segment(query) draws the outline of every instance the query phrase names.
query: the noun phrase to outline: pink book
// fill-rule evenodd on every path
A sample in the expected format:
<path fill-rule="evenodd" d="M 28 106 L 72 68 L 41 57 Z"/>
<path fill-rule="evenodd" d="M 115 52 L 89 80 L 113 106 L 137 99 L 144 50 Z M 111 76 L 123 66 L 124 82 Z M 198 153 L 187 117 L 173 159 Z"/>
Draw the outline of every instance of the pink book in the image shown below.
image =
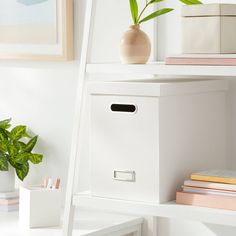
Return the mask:
<path fill-rule="evenodd" d="M 196 187 L 182 186 L 183 190 L 183 192 L 195 193 L 202 194 L 212 194 L 224 196 L 229 196 L 236 197 L 236 192 L 232 191 L 224 190 L 213 189 L 205 188 Z"/>
<path fill-rule="evenodd" d="M 176 195 L 176 203 L 179 204 L 191 205 L 205 207 L 212 208 L 216 208 L 228 210 L 236 210 L 236 197 L 220 196 L 217 195 L 189 193 L 183 192 L 177 192 Z"/>
<path fill-rule="evenodd" d="M 10 199 L 0 199 L 0 205 L 14 205 L 19 203 L 19 198 L 14 198 Z"/>
<path fill-rule="evenodd" d="M 172 56 L 166 58 L 165 63 L 168 65 L 210 65 L 229 66 L 235 66 L 236 64 L 236 56 L 235 54 L 223 55 L 225 54 L 215 55 L 208 54 L 204 55 L 199 54 L 195 55 L 187 54 L 186 55 Z"/>

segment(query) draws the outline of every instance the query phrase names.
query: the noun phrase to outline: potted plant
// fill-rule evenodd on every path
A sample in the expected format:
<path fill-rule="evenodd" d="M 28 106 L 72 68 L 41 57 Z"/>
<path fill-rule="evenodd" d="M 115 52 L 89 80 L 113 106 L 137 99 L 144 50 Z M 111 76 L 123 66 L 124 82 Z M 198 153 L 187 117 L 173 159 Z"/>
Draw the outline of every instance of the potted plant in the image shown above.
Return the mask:
<path fill-rule="evenodd" d="M 0 121 L 0 192 L 6 192 L 14 190 L 15 177 L 15 173 L 22 182 L 28 174 L 29 170 L 29 162 L 34 164 L 38 164 L 42 162 L 43 156 L 42 154 L 32 153 L 33 149 L 36 145 L 38 136 L 31 137 L 27 132 L 27 127 L 22 125 L 15 126 L 14 128 L 10 129 L 11 125 L 11 119 L 8 119 Z"/>
<path fill-rule="evenodd" d="M 123 34 L 120 44 L 120 56 L 122 63 L 127 64 L 145 64 L 148 60 L 150 55 L 151 49 L 151 44 L 149 39 L 147 35 L 140 28 L 141 24 L 157 17 L 172 11 L 172 8 L 164 8 L 156 11 L 151 14 L 144 16 L 144 14 L 148 8 L 148 7 L 158 3 L 165 0 L 145 0 L 144 6 L 139 13 L 139 7 L 136 0 L 129 0 L 130 6 L 130 10 L 133 22 L 128 31 Z M 178 0 L 181 2 L 188 5 L 195 4 L 201 4 L 200 0 Z"/>

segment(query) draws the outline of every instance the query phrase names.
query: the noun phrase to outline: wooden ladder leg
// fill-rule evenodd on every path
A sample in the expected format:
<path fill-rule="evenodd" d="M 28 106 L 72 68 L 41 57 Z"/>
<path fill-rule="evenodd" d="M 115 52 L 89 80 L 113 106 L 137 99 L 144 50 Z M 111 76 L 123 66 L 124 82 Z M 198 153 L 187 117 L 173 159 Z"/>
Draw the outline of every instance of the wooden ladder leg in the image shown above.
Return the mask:
<path fill-rule="evenodd" d="M 95 6 L 96 0 L 87 0 L 84 28 L 83 36 L 82 49 L 80 60 L 79 74 L 77 86 L 77 93 L 75 111 L 73 129 L 72 139 L 68 177 L 66 196 L 64 217 L 63 224 L 63 236 L 70 236 L 72 235 L 74 216 L 74 210 L 75 206 L 73 206 L 73 196 L 75 193 L 75 183 L 77 182 L 76 178 L 78 177 L 79 167 L 81 157 L 79 152 L 80 136 L 81 112 L 82 114 L 83 101 L 84 85 L 86 77 L 86 67 L 88 54 L 88 50 L 90 41 L 91 28 L 93 28 L 92 23 L 94 22 L 95 10 Z"/>

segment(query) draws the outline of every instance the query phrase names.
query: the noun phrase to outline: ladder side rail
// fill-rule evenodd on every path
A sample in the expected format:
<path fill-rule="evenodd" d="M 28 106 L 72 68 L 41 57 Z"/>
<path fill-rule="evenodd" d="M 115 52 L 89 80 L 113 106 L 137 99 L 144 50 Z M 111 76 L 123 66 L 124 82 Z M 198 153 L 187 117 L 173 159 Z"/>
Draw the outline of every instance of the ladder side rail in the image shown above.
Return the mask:
<path fill-rule="evenodd" d="M 83 109 L 83 105 L 84 87 L 86 76 L 86 69 L 90 40 L 92 24 L 92 19 L 95 15 L 95 7 L 94 0 L 87 0 L 84 26 L 83 35 L 82 48 L 80 62 L 79 72 L 77 86 L 77 93 L 75 109 L 74 117 L 73 122 L 73 128 L 71 148 L 70 159 L 68 174 L 67 188 L 66 195 L 64 216 L 63 223 L 63 236 L 70 236 L 72 235 L 74 216 L 74 210 L 75 206 L 73 206 L 73 199 L 75 179 L 75 172 L 78 172 L 81 157 L 79 151 L 78 153 L 80 141 L 79 139 L 80 137 L 81 114 Z"/>

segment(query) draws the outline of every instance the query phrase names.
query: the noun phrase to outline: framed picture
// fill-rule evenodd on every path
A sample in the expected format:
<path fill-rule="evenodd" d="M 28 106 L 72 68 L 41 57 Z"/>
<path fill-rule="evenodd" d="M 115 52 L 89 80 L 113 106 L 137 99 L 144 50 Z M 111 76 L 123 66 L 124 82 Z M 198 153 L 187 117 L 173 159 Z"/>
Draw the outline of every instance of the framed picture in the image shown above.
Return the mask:
<path fill-rule="evenodd" d="M 38 60 L 73 60 L 73 0 L 0 0 L 0 59 L 15 59 Z"/>

